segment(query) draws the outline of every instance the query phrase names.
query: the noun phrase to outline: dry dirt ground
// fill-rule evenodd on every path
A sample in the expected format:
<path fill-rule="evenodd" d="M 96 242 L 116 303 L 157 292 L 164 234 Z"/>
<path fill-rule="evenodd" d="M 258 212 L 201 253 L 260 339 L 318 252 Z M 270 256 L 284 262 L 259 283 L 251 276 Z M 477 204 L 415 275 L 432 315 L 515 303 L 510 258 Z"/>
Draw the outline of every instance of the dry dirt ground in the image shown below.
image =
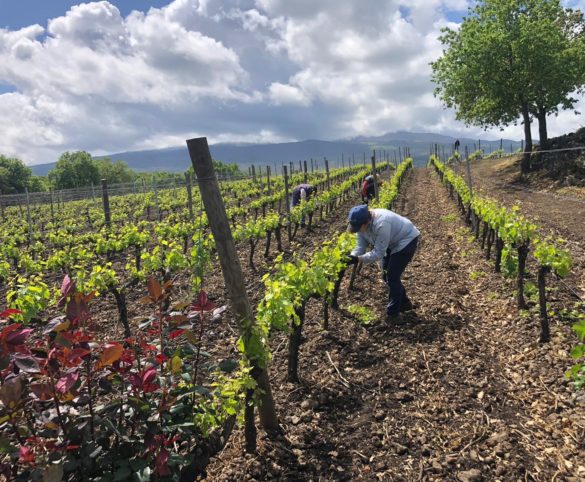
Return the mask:
<path fill-rule="evenodd" d="M 275 358 L 269 370 L 283 434 L 275 439 L 261 437 L 257 454 L 244 455 L 242 430 L 235 431 L 224 450 L 209 464 L 206 481 L 272 480 L 287 481 L 380 481 L 585 481 L 585 394 L 575 392 L 563 375 L 572 362 L 568 353 L 577 340 L 567 323 L 553 322 L 551 342 L 543 346 L 537 342 L 539 321 L 533 312 L 521 313 L 516 310 L 513 283 L 493 273 L 493 261 L 487 261 L 478 244 L 471 238 L 453 202 L 430 169 L 416 169 L 404 184 L 395 210 L 409 217 L 422 233 L 418 252 L 404 275 L 404 284 L 418 307 L 406 326 L 391 326 L 382 321 L 387 293 L 376 267 L 364 267 L 354 290 L 348 291 L 348 275 L 342 287 L 341 309 L 332 313 L 328 332 L 321 329 L 321 303 L 311 302 L 308 306 L 300 363 L 301 384 L 286 383 L 286 339 L 274 339 Z M 322 225 L 307 239 L 305 250 L 345 226 L 346 211 L 341 209 L 337 220 Z M 377 319 L 366 325 L 347 311 L 351 305 L 366 307 Z M 261 288 L 256 280 L 249 290 L 256 299 Z M 558 295 L 558 303 L 565 303 L 565 296 Z"/>

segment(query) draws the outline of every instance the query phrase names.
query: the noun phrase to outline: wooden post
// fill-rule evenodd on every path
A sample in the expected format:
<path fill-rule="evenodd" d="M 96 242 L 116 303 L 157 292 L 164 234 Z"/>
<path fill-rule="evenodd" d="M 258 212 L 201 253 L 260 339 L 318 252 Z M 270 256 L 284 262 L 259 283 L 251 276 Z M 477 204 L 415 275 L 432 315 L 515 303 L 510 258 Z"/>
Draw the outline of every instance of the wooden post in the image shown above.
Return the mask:
<path fill-rule="evenodd" d="M 342 160 L 342 168 L 346 167 L 345 166 L 344 160 L 344 156 L 343 152 L 341 156 Z"/>
<path fill-rule="evenodd" d="M 27 214 L 28 230 L 28 234 L 29 244 L 33 243 L 32 242 L 32 222 L 30 206 L 30 199 L 28 189 L 29 188 L 25 187 L 26 200 Z"/>
<path fill-rule="evenodd" d="M 271 172 L 271 168 L 268 164 L 266 167 L 267 175 L 267 184 L 268 194 L 271 194 L 271 184 L 270 180 Z"/>
<path fill-rule="evenodd" d="M 331 184 L 330 179 L 329 163 L 327 159 L 325 157 L 324 159 L 325 167 L 326 171 L 327 189 L 330 189 Z"/>
<path fill-rule="evenodd" d="M 105 223 L 107 227 L 111 227 L 111 217 L 109 199 L 108 194 L 107 179 L 101 179 L 102 186 L 102 190 L 103 206 L 105 218 Z"/>
<path fill-rule="evenodd" d="M 231 301 L 232 311 L 236 318 L 243 340 L 244 348 L 250 343 L 250 333 L 255 321 L 246 290 L 246 285 L 232 235 L 229 222 L 216 178 L 208 145 L 205 137 L 187 140 L 187 144 L 192 164 L 196 174 L 202 199 L 214 239 L 226 287 Z M 258 360 L 253 358 L 249 360 L 252 366 L 252 375 L 259 387 L 259 413 L 261 424 L 268 430 L 276 431 L 279 427 L 267 369 L 258 365 Z M 255 450 L 255 429 L 253 417 L 253 407 L 250 406 L 252 418 L 246 417 L 246 429 L 247 435 L 254 435 L 253 441 L 247 436 L 247 451 Z M 246 402 L 251 403 L 253 397 L 248 392 Z M 253 434 L 249 434 L 249 430 L 253 430 Z"/>
<path fill-rule="evenodd" d="M 53 190 L 49 190 L 50 200 L 50 206 L 51 218 L 51 222 L 54 226 L 55 222 L 54 214 L 53 197 Z"/>
<path fill-rule="evenodd" d="M 375 156 L 375 150 L 373 150 L 373 154 L 371 158 L 372 168 L 372 172 L 373 178 L 376 203 L 378 203 L 379 199 L 379 191 L 377 179 L 376 161 Z"/>
<path fill-rule="evenodd" d="M 185 172 L 185 179 L 188 199 L 188 203 L 189 219 L 193 221 L 194 219 L 193 207 L 192 196 L 192 186 L 191 177 L 189 172 Z"/>
<path fill-rule="evenodd" d="M 289 198 L 289 179 L 287 170 L 287 166 L 283 166 L 284 183 L 285 191 L 285 205 L 287 216 L 288 224 L 287 222 L 288 238 L 290 244 L 292 236 L 290 218 L 290 205 L 291 201 Z"/>
<path fill-rule="evenodd" d="M 307 163 L 306 159 L 303 164 L 304 164 L 304 183 L 307 183 L 308 181 Z"/>
<path fill-rule="evenodd" d="M 303 172 L 302 162 L 303 161 L 299 160 L 299 172 Z"/>
<path fill-rule="evenodd" d="M 291 161 L 289 161 L 290 169 L 290 174 L 292 177 L 293 172 L 294 174 L 294 169 L 293 162 Z"/>
<path fill-rule="evenodd" d="M 257 182 L 255 166 L 252 163 L 251 168 L 251 170 L 254 183 L 256 183 Z"/>
<path fill-rule="evenodd" d="M 467 182 L 470 193 L 471 200 L 473 200 L 473 191 L 471 174 L 470 163 L 469 159 L 467 145 L 465 148 L 466 165 L 467 177 Z"/>
<path fill-rule="evenodd" d="M 314 171 L 314 163 L 313 158 L 310 159 L 311 165 L 311 172 L 313 175 Z"/>

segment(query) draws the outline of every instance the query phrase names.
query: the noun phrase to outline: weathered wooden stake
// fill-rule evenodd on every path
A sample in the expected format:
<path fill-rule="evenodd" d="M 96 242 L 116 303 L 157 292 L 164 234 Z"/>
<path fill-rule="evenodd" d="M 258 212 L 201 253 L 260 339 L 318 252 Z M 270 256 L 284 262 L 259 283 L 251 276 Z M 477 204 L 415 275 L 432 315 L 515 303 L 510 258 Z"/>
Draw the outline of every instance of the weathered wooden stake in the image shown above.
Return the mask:
<path fill-rule="evenodd" d="M 307 160 L 304 160 L 304 182 L 307 183 L 308 181 Z"/>
<path fill-rule="evenodd" d="M 376 203 L 378 203 L 379 199 L 379 191 L 377 177 L 376 163 L 375 154 L 375 150 L 373 150 L 373 154 L 371 158 L 372 168 L 372 172 L 374 184 L 375 195 Z"/>
<path fill-rule="evenodd" d="M 243 338 L 244 348 L 250 343 L 250 331 L 248 327 L 255 322 L 251 307 L 247 295 L 245 282 L 226 212 L 213 166 L 206 137 L 187 140 L 187 144 L 192 164 L 196 173 L 203 202 L 214 238 L 225 283 L 234 313 Z M 259 387 L 259 414 L 261 423 L 266 430 L 277 431 L 279 427 L 267 369 L 258 365 L 258 361 L 253 358 L 249 360 L 252 366 L 252 375 Z M 253 418 L 253 409 L 246 414 L 246 443 L 248 452 L 256 449 L 255 436 L 256 436 Z M 254 395 L 247 392 L 246 402 L 251 403 Z"/>
<path fill-rule="evenodd" d="M 185 172 L 186 190 L 187 188 L 188 204 L 189 218 L 190 220 L 194 220 L 193 206 L 192 193 L 192 187 L 191 176 L 189 172 Z"/>
<path fill-rule="evenodd" d="M 101 180 L 102 186 L 102 192 L 103 206 L 105 218 L 105 223 L 107 227 L 111 227 L 111 217 L 109 200 L 107 182 L 106 178 Z"/>
<path fill-rule="evenodd" d="M 271 168 L 268 164 L 266 167 L 267 173 L 267 184 L 268 194 L 271 194 L 271 183 L 270 179 L 271 175 Z"/>
<path fill-rule="evenodd" d="M 28 234 L 29 244 L 33 243 L 32 242 L 32 222 L 30 206 L 30 199 L 29 195 L 28 188 L 25 187 L 27 214 L 28 230 Z"/>
<path fill-rule="evenodd" d="M 284 183 L 285 191 L 285 207 L 287 215 L 287 221 L 288 219 L 287 226 L 288 236 L 289 244 L 292 237 L 290 217 L 290 205 L 291 201 L 289 198 L 289 179 L 287 170 L 287 166 L 283 166 Z"/>

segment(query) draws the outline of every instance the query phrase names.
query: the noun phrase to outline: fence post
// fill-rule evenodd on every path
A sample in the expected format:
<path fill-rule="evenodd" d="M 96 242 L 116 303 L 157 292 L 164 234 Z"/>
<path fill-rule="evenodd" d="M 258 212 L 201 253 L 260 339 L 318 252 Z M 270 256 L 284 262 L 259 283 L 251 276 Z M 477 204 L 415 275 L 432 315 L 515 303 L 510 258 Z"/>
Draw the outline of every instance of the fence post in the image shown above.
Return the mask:
<path fill-rule="evenodd" d="M 50 208 L 51 218 L 51 222 L 54 226 L 55 222 L 54 214 L 53 197 L 53 190 L 50 189 L 49 191 L 50 199 Z"/>
<path fill-rule="evenodd" d="M 254 184 L 256 184 L 257 180 L 256 176 L 256 172 L 254 164 L 251 165 L 251 170 Z"/>
<path fill-rule="evenodd" d="M 267 175 L 267 185 L 268 193 L 270 196 L 271 192 L 271 184 L 270 180 L 271 172 L 271 168 L 268 164 L 266 167 Z"/>
<path fill-rule="evenodd" d="M 188 148 L 192 164 L 198 179 L 199 187 L 209 222 L 210 227 L 214 237 L 225 282 L 231 302 L 233 312 L 240 328 L 240 332 L 244 337 L 244 346 L 248 343 L 248 331 L 243 326 L 255 323 L 255 321 L 246 290 L 246 285 L 232 235 L 225 208 L 213 167 L 211 156 L 206 138 L 200 138 L 187 140 Z M 276 431 L 279 427 L 267 369 L 259 366 L 257 360 L 251 357 L 250 361 L 252 368 L 251 373 L 258 385 L 260 402 L 259 409 L 260 420 L 265 429 Z M 248 451 L 254 451 L 256 447 L 256 431 L 254 423 L 254 410 L 253 405 L 246 410 L 246 443 Z M 255 391 L 251 390 L 246 394 L 246 402 L 251 403 Z"/>
<path fill-rule="evenodd" d="M 304 164 L 304 183 L 307 183 L 308 181 L 307 163 L 306 159 L 303 164 Z"/>
<path fill-rule="evenodd" d="M 372 172 L 374 184 L 374 188 L 376 203 L 378 203 L 379 199 L 379 191 L 377 179 L 376 161 L 375 156 L 375 150 L 373 150 L 373 154 L 371 158 L 372 168 Z"/>
<path fill-rule="evenodd" d="M 92 195 L 92 200 L 94 204 L 96 204 L 95 191 L 94 185 L 92 181 L 91 185 Z"/>
<path fill-rule="evenodd" d="M 188 199 L 188 203 L 189 219 L 194 220 L 193 206 L 192 197 L 192 189 L 191 176 L 189 172 L 185 172 L 185 179 Z"/>
<path fill-rule="evenodd" d="M 158 189 L 156 180 L 154 176 L 153 177 L 153 187 L 154 191 L 155 209 L 155 215 L 156 217 L 159 213 L 158 193 Z"/>
<path fill-rule="evenodd" d="M 290 209 L 289 188 L 289 179 L 287 170 L 287 166 L 283 166 L 284 183 L 285 191 L 285 204 L 287 216 L 288 224 L 287 222 L 288 236 L 289 243 L 290 243 L 292 236 L 290 218 Z"/>
<path fill-rule="evenodd" d="M 328 158 L 324 158 L 325 167 L 326 171 L 326 175 L 327 189 L 330 189 L 331 184 L 330 179 L 329 163 L 327 159 Z"/>
<path fill-rule="evenodd" d="M 109 200 L 107 182 L 106 178 L 101 180 L 102 186 L 102 190 L 103 206 L 105 218 L 105 222 L 107 227 L 111 227 L 111 217 Z"/>
<path fill-rule="evenodd" d="M 30 206 L 30 199 L 28 189 L 29 188 L 25 187 L 26 201 L 27 214 L 28 230 L 28 234 L 29 244 L 32 244 L 32 222 Z"/>
<path fill-rule="evenodd" d="M 311 165 L 311 172 L 313 175 L 314 171 L 314 163 L 313 158 L 310 159 Z"/>
<path fill-rule="evenodd" d="M 473 199 L 473 192 L 472 181 L 470 165 L 470 161 L 469 159 L 467 145 L 465 148 L 466 166 L 468 187 L 470 191 L 470 195 L 472 201 Z"/>

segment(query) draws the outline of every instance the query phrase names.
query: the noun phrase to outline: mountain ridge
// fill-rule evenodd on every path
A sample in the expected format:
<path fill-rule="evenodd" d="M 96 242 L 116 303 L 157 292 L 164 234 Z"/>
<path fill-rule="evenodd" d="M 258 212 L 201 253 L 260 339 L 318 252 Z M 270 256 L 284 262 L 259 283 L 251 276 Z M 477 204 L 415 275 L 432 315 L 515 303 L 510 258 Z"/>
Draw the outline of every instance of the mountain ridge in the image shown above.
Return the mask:
<path fill-rule="evenodd" d="M 280 165 L 306 160 L 315 159 L 321 163 L 324 157 L 328 158 L 331 166 L 340 166 L 346 163 L 348 158 L 363 161 L 364 157 L 369 159 L 375 148 L 378 159 L 385 154 L 392 160 L 398 156 L 398 151 L 403 152 L 403 147 L 409 147 L 416 165 L 425 164 L 432 144 L 439 144 L 441 148 L 450 153 L 454 142 L 457 138 L 449 135 L 432 133 L 417 133 L 402 131 L 385 133 L 379 136 L 359 136 L 354 138 L 330 141 L 313 139 L 276 143 L 255 144 L 251 143 L 221 143 L 209 145 L 212 157 L 228 163 L 237 163 L 245 172 L 250 165 L 269 165 L 279 172 Z M 121 160 L 127 163 L 131 169 L 142 172 L 166 171 L 177 172 L 185 171 L 191 165 L 186 145 L 181 147 L 170 147 L 146 150 L 121 152 L 95 158 L 109 158 L 114 161 Z M 30 166 L 34 175 L 46 175 L 57 163 L 46 163 Z M 459 136 L 461 152 L 467 145 L 471 152 L 479 146 L 478 140 Z M 500 140 L 481 141 L 482 146 L 488 152 L 500 148 Z M 502 142 L 505 150 L 520 148 L 520 142 L 504 139 Z"/>

